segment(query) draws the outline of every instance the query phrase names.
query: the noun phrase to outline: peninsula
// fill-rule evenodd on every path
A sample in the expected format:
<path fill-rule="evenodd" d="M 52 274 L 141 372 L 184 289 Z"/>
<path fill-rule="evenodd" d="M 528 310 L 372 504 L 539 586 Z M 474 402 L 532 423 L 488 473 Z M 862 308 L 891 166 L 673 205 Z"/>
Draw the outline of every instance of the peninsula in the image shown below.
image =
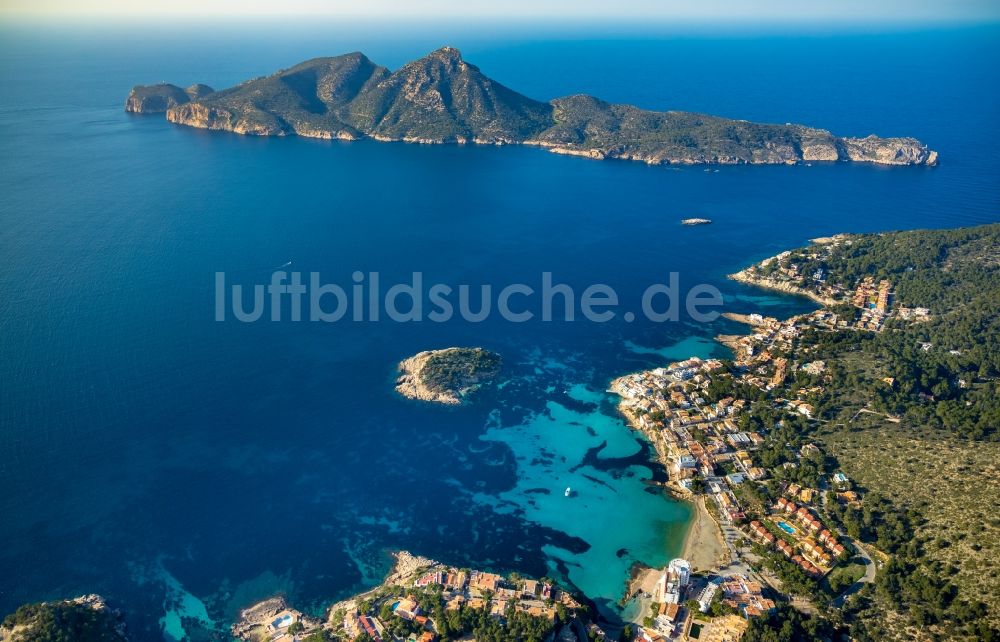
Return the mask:
<path fill-rule="evenodd" d="M 482 570 L 451 567 L 430 559 L 401 551 L 393 553 L 395 564 L 382 583 L 368 591 L 331 605 L 323 619 L 311 617 L 293 608 L 281 597 L 271 598 L 243 610 L 231 630 L 233 637 L 246 642 L 325 642 L 344 639 L 377 642 L 400 640 L 431 642 L 442 640 L 475 639 L 493 642 L 536 641 L 556 639 L 575 642 L 603 636 L 603 632 L 591 621 L 587 607 L 547 578 L 536 580 L 515 575 L 505 576 Z"/>
<path fill-rule="evenodd" d="M 453 347 L 440 350 L 424 351 L 402 361 L 398 366 L 400 375 L 396 383 L 396 390 L 405 397 L 449 405 L 460 405 L 474 392 L 499 374 L 502 361 L 499 355 L 482 348 L 465 348 Z"/>
<path fill-rule="evenodd" d="M 91 594 L 71 599 L 21 605 L 14 613 L 6 616 L 0 623 L 0 642 L 44 642 L 66 640 L 77 642 L 129 642 L 121 612 L 109 606 L 101 595 Z"/>
<path fill-rule="evenodd" d="M 652 111 L 625 104 L 613 104 L 588 95 L 574 95 L 543 102 L 529 98 L 485 76 L 479 68 L 463 60 L 457 48 L 443 47 L 393 72 L 357 52 L 334 57 L 315 58 L 264 77 L 248 80 L 231 88 L 215 91 L 203 84 L 184 89 L 167 83 L 133 87 L 124 108 L 131 113 L 164 113 L 170 122 L 199 128 L 260 136 L 294 135 L 324 139 L 398 141 L 428 143 L 528 144 L 556 153 L 599 159 L 628 159 L 653 164 L 791 164 L 816 161 L 847 161 L 894 165 L 935 165 L 938 154 L 913 137 L 838 137 L 823 129 L 793 124 L 762 124 L 683 111 Z"/>

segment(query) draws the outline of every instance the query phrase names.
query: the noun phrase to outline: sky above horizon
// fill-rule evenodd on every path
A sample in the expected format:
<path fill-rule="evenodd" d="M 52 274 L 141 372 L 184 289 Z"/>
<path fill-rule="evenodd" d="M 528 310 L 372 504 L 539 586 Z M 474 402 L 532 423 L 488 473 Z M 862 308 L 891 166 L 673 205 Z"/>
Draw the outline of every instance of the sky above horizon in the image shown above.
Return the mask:
<path fill-rule="evenodd" d="M 712 21 L 893 23 L 906 22 L 986 22 L 1000 20 L 1000 3 L 995 0 L 839 0 L 626 0 L 615 2 L 608 0 L 496 0 L 489 1 L 423 0 L 408 1 L 393 0 L 209 0 L 0 0 L 0 14 L 58 20 L 65 17 L 131 18 L 205 16 L 251 17 L 256 16 L 317 16 L 363 18 L 423 18 L 427 19 L 500 17 L 509 19 L 618 20 L 647 20 L 686 22 Z"/>

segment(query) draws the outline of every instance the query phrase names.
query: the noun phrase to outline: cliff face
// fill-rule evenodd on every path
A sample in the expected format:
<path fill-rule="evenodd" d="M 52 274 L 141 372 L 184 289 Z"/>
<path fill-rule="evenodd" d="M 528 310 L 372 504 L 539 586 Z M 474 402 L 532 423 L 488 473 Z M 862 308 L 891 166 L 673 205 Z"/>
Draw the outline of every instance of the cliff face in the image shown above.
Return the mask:
<path fill-rule="evenodd" d="M 846 138 L 842 139 L 843 158 L 855 161 L 871 162 L 888 165 L 913 165 L 918 164 L 935 165 L 937 161 L 937 152 L 929 150 L 927 146 L 912 138 L 881 138 L 871 135 L 865 138 Z"/>
<path fill-rule="evenodd" d="M 176 106 L 186 104 L 193 100 L 199 100 L 211 94 L 214 90 L 209 86 L 202 84 L 196 84 L 184 89 L 168 83 L 163 83 L 155 85 L 134 87 L 127 98 L 124 111 L 134 113 L 163 113 Z"/>
<path fill-rule="evenodd" d="M 218 92 L 199 84 L 185 90 L 166 84 L 134 88 L 126 103 L 126 111 L 145 113 L 165 112 L 168 121 L 195 127 L 266 136 L 296 135 L 320 138 L 352 140 L 367 136 L 377 140 L 431 143 L 519 143 L 540 146 L 553 152 L 599 159 L 611 158 L 637 160 L 652 164 L 792 164 L 807 161 L 849 161 L 896 165 L 936 164 L 937 154 L 913 138 L 840 138 L 825 130 L 798 125 L 760 124 L 680 111 L 655 112 L 621 104 L 612 104 L 581 94 L 544 103 L 528 98 L 486 77 L 477 67 L 464 61 L 457 50 L 446 46 L 392 73 L 357 52 L 331 58 L 318 58 Z"/>

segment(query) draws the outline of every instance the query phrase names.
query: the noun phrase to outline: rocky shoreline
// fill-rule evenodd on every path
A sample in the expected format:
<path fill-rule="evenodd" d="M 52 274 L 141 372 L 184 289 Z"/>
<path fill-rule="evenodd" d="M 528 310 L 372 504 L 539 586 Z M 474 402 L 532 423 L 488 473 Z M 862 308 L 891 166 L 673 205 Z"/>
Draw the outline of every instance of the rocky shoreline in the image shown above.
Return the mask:
<path fill-rule="evenodd" d="M 587 642 L 586 632 L 578 634 L 582 625 L 590 623 L 589 608 L 547 578 L 533 579 L 514 574 L 505 576 L 482 570 L 462 569 L 404 551 L 392 552 L 394 564 L 382 582 L 368 590 L 330 605 L 322 618 L 311 617 L 291 607 L 282 596 L 268 598 L 241 611 L 238 619 L 231 627 L 232 636 L 244 642 L 292 642 L 368 638 L 375 641 L 409 639 L 433 642 L 446 636 L 469 634 L 469 624 L 460 612 L 481 612 L 497 618 L 504 627 L 510 618 L 528 616 L 551 627 L 550 634 L 575 632 L 566 638 L 567 642 Z M 401 635 L 400 626 L 407 629 L 408 639 Z M 444 614 L 455 610 L 451 618 Z"/>
<path fill-rule="evenodd" d="M 748 157 L 737 155 L 716 155 L 676 156 L 662 152 L 633 152 L 618 148 L 601 148 L 569 145 L 534 139 L 522 140 L 457 135 L 437 138 L 414 136 L 394 136 L 341 129 L 327 129 L 303 126 L 296 124 L 286 127 L 276 124 L 260 123 L 225 110 L 209 109 L 195 103 L 171 105 L 165 112 L 168 122 L 195 128 L 252 136 L 295 136 L 325 140 L 356 141 L 367 138 L 379 142 L 437 145 L 466 144 L 499 146 L 518 145 L 537 147 L 554 154 L 598 160 L 636 161 L 652 166 L 737 165 L 797 165 L 814 162 L 853 162 L 892 166 L 922 165 L 933 166 L 938 164 L 938 152 L 930 150 L 911 139 L 891 139 L 872 136 L 865 138 L 844 139 L 840 149 L 831 145 L 833 152 L 818 154 L 806 146 L 799 152 L 791 148 L 784 150 L 765 150 Z M 140 108 L 129 108 L 138 102 L 130 94 L 125 111 L 136 113 L 158 113 Z"/>
<path fill-rule="evenodd" d="M 401 373 L 396 382 L 396 391 L 406 398 L 450 405 L 459 405 L 462 401 L 458 395 L 450 391 L 440 392 L 430 390 L 422 381 L 421 374 L 424 366 L 433 353 L 432 351 L 426 351 L 405 359 L 398 364 L 398 371 Z"/>
<path fill-rule="evenodd" d="M 101 635 L 100 639 L 109 642 L 129 642 L 122 614 L 118 609 L 110 607 L 103 596 L 96 594 L 88 594 L 67 600 L 44 602 L 21 609 L 9 616 L 0 623 L 0 642 L 30 642 L 41 639 L 49 640 L 54 635 L 65 635 L 67 639 L 72 639 L 78 632 L 74 630 L 63 630 L 59 627 L 69 628 L 74 624 L 64 623 L 65 609 L 81 609 L 94 612 L 100 620 L 87 622 L 88 635 Z M 79 620 L 78 615 L 66 619 Z M 39 631 L 39 627 L 45 627 L 45 631 Z M 42 614 L 48 608 L 48 614 Z"/>
<path fill-rule="evenodd" d="M 445 566 L 434 560 L 414 555 L 405 550 L 391 553 L 395 561 L 391 569 L 380 584 L 368 590 L 335 603 L 326 609 L 325 615 L 322 619 L 311 617 L 291 607 L 284 597 L 278 596 L 266 599 L 241 610 L 238 618 L 231 627 L 233 637 L 246 642 L 251 642 L 266 634 L 283 627 L 274 627 L 273 622 L 287 616 L 293 622 L 299 622 L 303 631 L 330 630 L 335 629 L 334 614 L 352 611 L 356 611 L 363 602 L 390 586 L 411 584 L 421 574 Z"/>
<path fill-rule="evenodd" d="M 839 303 L 836 299 L 822 296 L 816 293 L 793 285 L 787 282 L 757 275 L 752 273 L 753 267 L 728 275 L 729 279 L 742 283 L 755 286 L 760 288 L 808 298 L 817 303 L 824 306 L 833 306 Z"/>
<path fill-rule="evenodd" d="M 202 84 L 183 89 L 167 83 L 134 86 L 124 105 L 127 112 L 164 114 L 170 123 L 253 136 L 301 136 L 320 139 L 396 141 L 426 144 L 520 144 L 540 147 L 554 153 L 600 160 L 613 159 L 638 161 L 651 165 L 748 164 L 796 164 L 812 162 L 863 162 L 884 165 L 936 165 L 938 154 L 913 137 L 839 137 L 826 130 L 802 125 L 758 123 L 681 111 L 652 111 L 578 94 L 543 102 L 520 94 L 487 77 L 452 47 L 443 47 L 392 72 L 359 53 L 313 59 L 217 92 Z"/>
<path fill-rule="evenodd" d="M 480 348 L 452 348 L 424 351 L 400 362 L 397 367 L 400 374 L 396 381 L 396 391 L 406 398 L 448 405 L 462 405 L 469 396 L 499 373 L 500 356 Z"/>

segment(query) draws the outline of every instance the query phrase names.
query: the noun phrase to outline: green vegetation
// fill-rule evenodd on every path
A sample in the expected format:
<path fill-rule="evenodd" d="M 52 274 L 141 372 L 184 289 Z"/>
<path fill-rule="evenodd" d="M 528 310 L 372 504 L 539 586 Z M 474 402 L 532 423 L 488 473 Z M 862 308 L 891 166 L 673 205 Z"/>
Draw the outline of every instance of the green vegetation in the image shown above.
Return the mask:
<path fill-rule="evenodd" d="M 818 581 L 806 573 L 796 564 L 779 552 L 771 548 L 766 548 L 755 542 L 751 547 L 754 553 L 760 558 L 762 565 L 773 573 L 781 582 L 782 590 L 788 594 L 804 596 L 821 605 L 829 602 L 830 596 L 822 591 Z"/>
<path fill-rule="evenodd" d="M 532 143 L 586 154 L 598 158 L 629 158 L 654 163 L 783 163 L 800 161 L 818 151 L 825 160 L 879 160 L 876 148 L 888 149 L 898 163 L 929 163 L 929 151 L 915 139 L 842 139 L 823 130 L 795 125 L 759 124 L 687 112 L 643 110 L 629 105 L 609 104 L 591 96 L 577 95 L 546 102 L 530 99 L 483 75 L 477 67 L 464 61 L 456 49 L 444 47 L 391 73 L 359 53 L 309 60 L 288 69 L 214 93 L 187 91 L 171 86 L 135 87 L 133 96 L 173 87 L 173 99 L 133 103 L 131 96 L 126 108 L 132 111 L 163 112 L 169 108 L 168 118 L 173 122 L 258 135 L 297 135 L 356 138 L 360 136 L 438 142 Z"/>
<path fill-rule="evenodd" d="M 627 153 L 660 160 L 686 160 L 700 162 L 722 159 L 747 163 L 756 161 L 781 162 L 781 158 L 796 159 L 801 157 L 800 149 L 805 141 L 836 146 L 836 139 L 829 132 L 793 125 L 765 125 L 686 112 L 658 112 L 643 110 L 629 105 L 611 104 L 591 96 L 577 95 L 552 101 L 555 111 L 555 126 L 537 135 L 539 139 L 555 144 L 606 151 L 622 148 Z"/>
<path fill-rule="evenodd" d="M 743 642 L 796 642 L 806 640 L 815 640 L 832 639 L 834 631 L 833 627 L 823 619 L 806 615 L 785 604 L 781 604 L 766 618 L 754 618 L 750 620 L 750 625 L 743 638 Z"/>
<path fill-rule="evenodd" d="M 470 609 L 462 608 L 458 618 L 461 625 L 461 632 L 472 636 L 476 640 L 486 642 L 541 642 L 547 638 L 553 629 L 553 624 L 544 618 L 532 616 L 526 613 L 510 611 L 502 623 L 495 618 L 490 616 L 486 609 Z M 453 633 L 456 629 L 450 629 L 449 633 Z M 452 639 L 459 637 L 455 635 Z"/>
<path fill-rule="evenodd" d="M 485 608 L 471 608 L 466 604 L 454 609 L 445 609 L 445 594 L 441 585 L 432 585 L 422 588 L 391 585 L 382 588 L 370 599 L 359 604 L 359 612 L 376 616 L 392 635 L 401 640 L 417 638 L 426 630 L 421 622 L 407 620 L 397 615 L 393 610 L 393 604 L 404 595 L 414 600 L 423 612 L 434 624 L 434 628 L 441 642 L 450 642 L 468 638 L 489 642 L 541 642 L 550 638 L 555 630 L 578 616 L 586 616 L 585 610 L 569 609 L 561 603 L 554 604 L 554 621 L 546 617 L 533 615 L 515 608 L 518 598 L 505 598 L 507 605 L 502 617 L 491 611 L 495 603 L 491 591 L 482 592 Z M 369 638 L 363 634 L 352 642 L 364 641 Z M 548 577 L 541 581 L 550 581 Z"/>
<path fill-rule="evenodd" d="M 497 354 L 481 348 L 454 348 L 436 352 L 428 358 L 420 372 L 421 381 L 429 389 L 435 392 L 456 392 L 478 384 L 498 375 L 501 365 L 501 357 Z"/>
<path fill-rule="evenodd" d="M 754 403 L 749 425 L 768 433 L 768 442 L 757 454 L 761 465 L 771 468 L 775 477 L 819 489 L 832 472 L 843 469 L 864 497 L 859 506 L 838 502 L 835 493 L 827 493 L 822 517 L 882 554 L 875 583 L 849 599 L 839 615 L 855 640 L 952 639 L 998 639 L 1000 589 L 994 567 L 1000 553 L 998 462 L 1000 458 L 1000 231 L 1000 224 L 958 230 L 902 232 L 848 237 L 827 254 L 814 247 L 793 251 L 788 258 L 806 276 L 822 267 L 829 281 L 850 291 L 860 278 L 888 279 L 893 285 L 893 309 L 927 307 L 931 317 L 920 321 L 890 317 L 882 332 L 807 329 L 788 357 L 798 364 L 823 359 L 827 368 L 821 376 L 798 372 L 770 397 L 795 398 L 797 391 L 819 386 L 823 391 L 808 398 L 815 408 L 816 422 L 779 416 L 764 403 Z M 827 595 L 837 595 L 860 575 L 861 565 L 853 563 L 837 569 L 824 580 Z M 809 588 L 780 557 L 764 554 L 765 562 L 794 591 Z M 748 639 L 786 639 L 776 628 L 760 631 L 756 622 Z M 822 443 L 827 454 L 797 452 L 806 440 Z"/>
<path fill-rule="evenodd" d="M 119 624 L 114 615 L 108 612 L 94 609 L 87 605 L 68 602 L 27 604 L 20 607 L 4 619 L 0 628 L 15 632 L 8 639 L 12 642 L 123 642 L 125 639 L 118 629 Z"/>
<path fill-rule="evenodd" d="M 196 84 L 184 89 L 168 83 L 155 84 L 157 85 L 136 86 L 130 93 L 125 106 L 126 111 L 138 113 L 162 113 L 173 107 L 185 104 L 193 100 L 197 100 L 210 94 L 214 91 L 206 85 Z"/>
<path fill-rule="evenodd" d="M 465 606 L 451 610 L 444 610 L 440 585 L 423 589 L 410 589 L 405 594 L 412 596 L 433 621 L 441 640 L 445 642 L 471 636 L 477 640 L 492 642 L 542 642 L 551 634 L 555 627 L 568 621 L 574 615 L 559 607 L 555 622 L 514 609 L 514 604 L 512 599 L 502 619 L 490 614 L 489 601 L 486 608 L 475 609 Z M 386 596 L 376 612 L 380 621 L 400 640 L 411 636 L 418 637 L 425 630 L 421 624 L 403 619 L 395 614 L 392 609 L 393 596 Z"/>
<path fill-rule="evenodd" d="M 344 111 L 345 119 L 359 130 L 373 134 L 395 138 L 413 138 L 435 140 L 453 140 L 459 137 L 469 140 L 476 138 L 489 141 L 522 141 L 550 125 L 552 108 L 549 104 L 530 99 L 484 76 L 478 68 L 463 61 L 457 49 L 446 47 L 408 64 L 358 95 Z M 410 95 L 411 87 L 421 87 L 423 95 L 415 99 Z"/>
<path fill-rule="evenodd" d="M 988 640 L 1000 622 L 1000 580 L 993 569 L 1000 552 L 1000 519 L 997 512 L 1000 493 L 1000 443 L 967 441 L 950 436 L 939 429 L 908 429 L 887 424 L 859 431 L 833 431 L 822 438 L 836 456 L 847 473 L 863 487 L 880 491 L 878 495 L 891 498 L 901 517 L 886 520 L 876 512 L 869 516 L 867 506 L 844 521 L 849 529 L 859 529 L 881 549 L 894 552 L 890 560 L 879 573 L 874 593 L 858 609 L 858 617 L 874 640 L 892 630 L 884 618 L 865 617 L 872 613 L 889 609 L 905 615 L 894 627 L 900 631 L 906 625 Z M 876 511 L 889 506 L 889 502 L 879 497 Z M 904 529 L 898 525 L 900 518 L 911 522 Z"/>
<path fill-rule="evenodd" d="M 844 566 L 838 566 L 831 571 L 824 580 L 824 584 L 823 588 L 831 595 L 835 596 L 839 595 L 854 583 L 863 577 L 865 572 L 865 565 L 863 560 L 857 559 Z"/>
<path fill-rule="evenodd" d="M 814 331 L 803 337 L 802 345 L 810 348 L 810 359 L 833 359 L 830 390 L 854 390 L 853 403 L 843 404 L 841 395 L 829 391 L 817 408 L 826 419 L 841 421 L 863 407 L 901 418 L 910 425 L 942 427 L 960 436 L 978 439 L 996 439 L 1000 421 L 1000 299 L 1000 224 L 955 230 L 906 232 L 851 237 L 851 243 L 837 247 L 830 258 L 812 258 L 802 249 L 794 257 L 806 273 L 822 266 L 828 273 L 830 282 L 848 284 L 865 275 L 888 279 L 895 285 L 895 305 L 929 308 L 932 317 L 926 322 L 891 320 L 884 331 L 875 335 L 846 331 L 829 333 Z M 851 351 L 861 354 L 851 359 L 843 356 Z"/>

